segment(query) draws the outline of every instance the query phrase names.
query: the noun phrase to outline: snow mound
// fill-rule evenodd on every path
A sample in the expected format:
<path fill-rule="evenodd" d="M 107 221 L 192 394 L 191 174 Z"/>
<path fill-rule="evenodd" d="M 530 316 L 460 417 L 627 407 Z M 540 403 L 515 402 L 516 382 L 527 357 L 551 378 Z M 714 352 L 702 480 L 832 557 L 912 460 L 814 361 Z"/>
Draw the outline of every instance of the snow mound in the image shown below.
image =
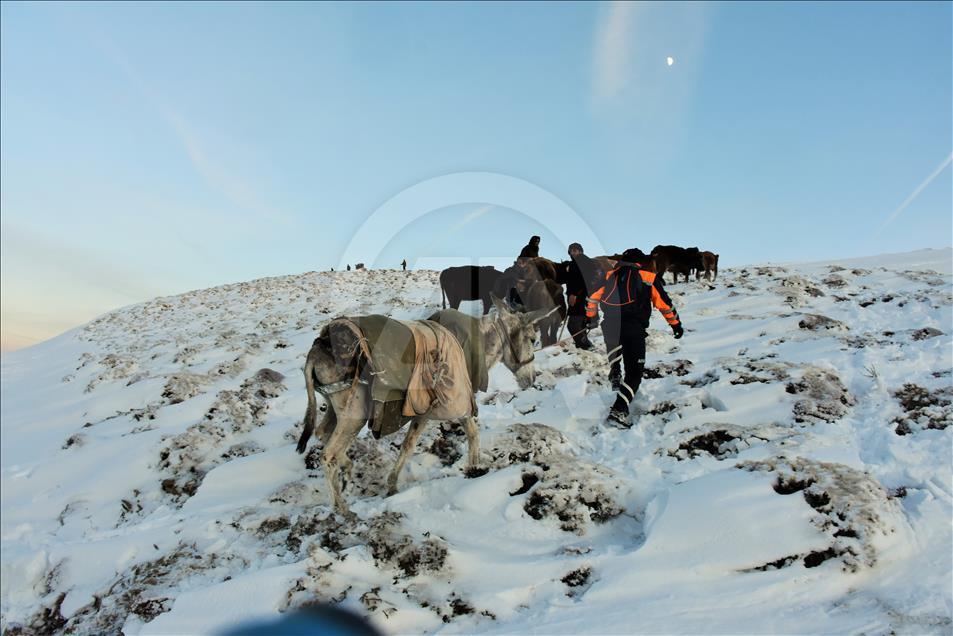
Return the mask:
<path fill-rule="evenodd" d="M 908 527 L 901 507 L 878 482 L 865 473 L 840 464 L 813 461 L 805 458 L 777 458 L 768 460 L 740 463 L 738 468 L 777 475 L 773 490 L 783 496 L 801 493 L 804 499 L 817 513 L 811 522 L 830 537 L 830 544 L 826 549 L 786 556 L 765 566 L 775 568 L 784 567 L 799 559 L 806 568 L 816 567 L 829 559 L 839 559 L 847 571 L 875 567 L 881 554 L 896 549 L 902 552 L 903 540 L 909 539 L 907 531 Z"/>

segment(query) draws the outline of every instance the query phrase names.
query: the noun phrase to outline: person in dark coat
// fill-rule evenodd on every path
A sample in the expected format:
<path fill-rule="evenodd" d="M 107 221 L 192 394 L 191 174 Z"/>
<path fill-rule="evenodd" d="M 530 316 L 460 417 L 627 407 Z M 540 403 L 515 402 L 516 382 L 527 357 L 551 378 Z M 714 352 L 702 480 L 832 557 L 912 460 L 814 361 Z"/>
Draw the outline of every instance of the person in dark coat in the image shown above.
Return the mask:
<path fill-rule="evenodd" d="M 515 261 L 514 264 L 507 268 L 502 274 L 495 285 L 494 294 L 505 300 L 505 301 L 513 311 L 522 311 L 523 307 L 523 302 L 518 292 L 517 287 L 518 283 L 523 277 L 523 270 Z"/>
<path fill-rule="evenodd" d="M 561 265 L 566 270 L 561 273 L 566 285 L 568 312 L 567 327 L 577 347 L 581 349 L 588 350 L 594 347 L 588 337 L 588 330 L 589 320 L 586 315 L 587 301 L 590 294 L 600 286 L 598 279 L 599 267 L 594 261 L 584 254 L 582 246 L 578 243 L 572 243 L 567 250 L 571 260 Z"/>
<path fill-rule="evenodd" d="M 539 257 L 539 244 L 541 240 L 539 236 L 533 235 L 526 246 L 523 247 L 518 258 L 535 258 Z"/>
<path fill-rule="evenodd" d="M 405 272 L 407 268 L 407 264 L 406 259 L 403 259 L 401 264 L 403 272 L 404 270 Z"/>
<path fill-rule="evenodd" d="M 620 428 L 630 428 L 629 405 L 637 393 L 645 366 L 646 332 L 653 305 L 660 311 L 673 331 L 676 340 L 683 336 L 683 328 L 678 315 L 662 284 L 661 277 L 643 268 L 642 263 L 648 262 L 648 257 L 638 249 L 630 249 L 625 251 L 614 269 L 605 274 L 604 284 L 591 294 L 587 309 L 587 316 L 595 320 L 600 304 L 605 315 L 602 324 L 610 366 L 610 379 L 617 392 L 616 399 L 610 410 L 607 423 Z M 624 363 L 625 375 L 621 372 L 620 363 Z"/>

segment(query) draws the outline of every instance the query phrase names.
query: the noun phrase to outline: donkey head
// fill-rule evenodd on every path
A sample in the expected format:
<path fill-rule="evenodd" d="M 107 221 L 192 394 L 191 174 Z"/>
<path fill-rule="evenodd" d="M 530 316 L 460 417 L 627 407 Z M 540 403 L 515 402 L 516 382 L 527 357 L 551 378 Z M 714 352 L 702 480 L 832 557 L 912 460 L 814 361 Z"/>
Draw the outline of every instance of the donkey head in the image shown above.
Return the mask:
<path fill-rule="evenodd" d="M 498 313 L 495 319 L 496 323 L 495 327 L 499 335 L 500 358 L 504 364 L 514 375 L 520 388 L 525 389 L 531 387 L 535 379 L 535 372 L 533 364 L 534 356 L 534 344 L 536 336 L 536 322 L 541 319 L 546 312 L 539 311 L 526 314 L 510 311 L 504 302 L 493 296 L 493 301 Z"/>

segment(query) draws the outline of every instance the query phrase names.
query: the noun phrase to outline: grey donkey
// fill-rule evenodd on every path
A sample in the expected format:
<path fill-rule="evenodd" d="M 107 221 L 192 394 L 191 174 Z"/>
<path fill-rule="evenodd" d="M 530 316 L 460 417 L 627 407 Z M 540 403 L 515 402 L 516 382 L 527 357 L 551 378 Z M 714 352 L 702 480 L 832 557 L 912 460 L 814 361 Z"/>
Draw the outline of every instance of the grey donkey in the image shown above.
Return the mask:
<path fill-rule="evenodd" d="M 317 337 L 308 353 L 304 370 L 308 402 L 303 422 L 303 430 L 297 445 L 297 452 L 304 453 L 311 435 L 315 434 L 323 443 L 323 464 L 332 502 L 337 511 L 345 515 L 351 514 L 342 493 L 350 476 L 351 462 L 346 451 L 369 419 L 367 385 L 359 381 L 355 343 L 347 341 L 354 336 L 346 332 L 336 335 L 332 333 L 327 338 Z M 510 311 L 499 299 L 493 297 L 496 313 L 483 316 L 479 321 L 487 370 L 501 361 L 514 374 L 521 389 L 529 388 L 535 380 L 533 358 L 536 323 L 546 315 L 545 311 L 522 314 Z M 396 494 L 399 473 L 412 452 L 428 420 L 437 419 L 462 422 L 468 439 L 468 472 L 477 470 L 479 462 L 479 435 L 475 412 L 464 412 L 431 417 L 432 411 L 412 419 L 393 468 L 388 477 L 388 495 Z M 322 393 L 325 403 L 318 407 L 315 391 Z M 323 414 L 319 423 L 318 412 Z"/>

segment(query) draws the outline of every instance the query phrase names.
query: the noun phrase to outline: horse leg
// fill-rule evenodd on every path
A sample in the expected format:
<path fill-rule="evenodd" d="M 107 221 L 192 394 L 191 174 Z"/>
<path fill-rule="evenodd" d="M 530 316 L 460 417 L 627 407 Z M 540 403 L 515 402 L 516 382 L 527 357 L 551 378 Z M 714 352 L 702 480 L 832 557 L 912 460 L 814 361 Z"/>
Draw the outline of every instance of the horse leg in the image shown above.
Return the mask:
<path fill-rule="evenodd" d="M 414 450 L 417 442 L 426 424 L 426 419 L 415 417 L 409 426 L 408 431 L 403 441 L 398 458 L 388 478 L 388 496 L 396 494 L 397 488 L 398 476 L 403 466 L 408 458 Z"/>
<path fill-rule="evenodd" d="M 468 441 L 468 470 L 473 470 L 479 468 L 479 427 L 475 416 L 467 416 L 464 420 L 464 426 Z"/>

